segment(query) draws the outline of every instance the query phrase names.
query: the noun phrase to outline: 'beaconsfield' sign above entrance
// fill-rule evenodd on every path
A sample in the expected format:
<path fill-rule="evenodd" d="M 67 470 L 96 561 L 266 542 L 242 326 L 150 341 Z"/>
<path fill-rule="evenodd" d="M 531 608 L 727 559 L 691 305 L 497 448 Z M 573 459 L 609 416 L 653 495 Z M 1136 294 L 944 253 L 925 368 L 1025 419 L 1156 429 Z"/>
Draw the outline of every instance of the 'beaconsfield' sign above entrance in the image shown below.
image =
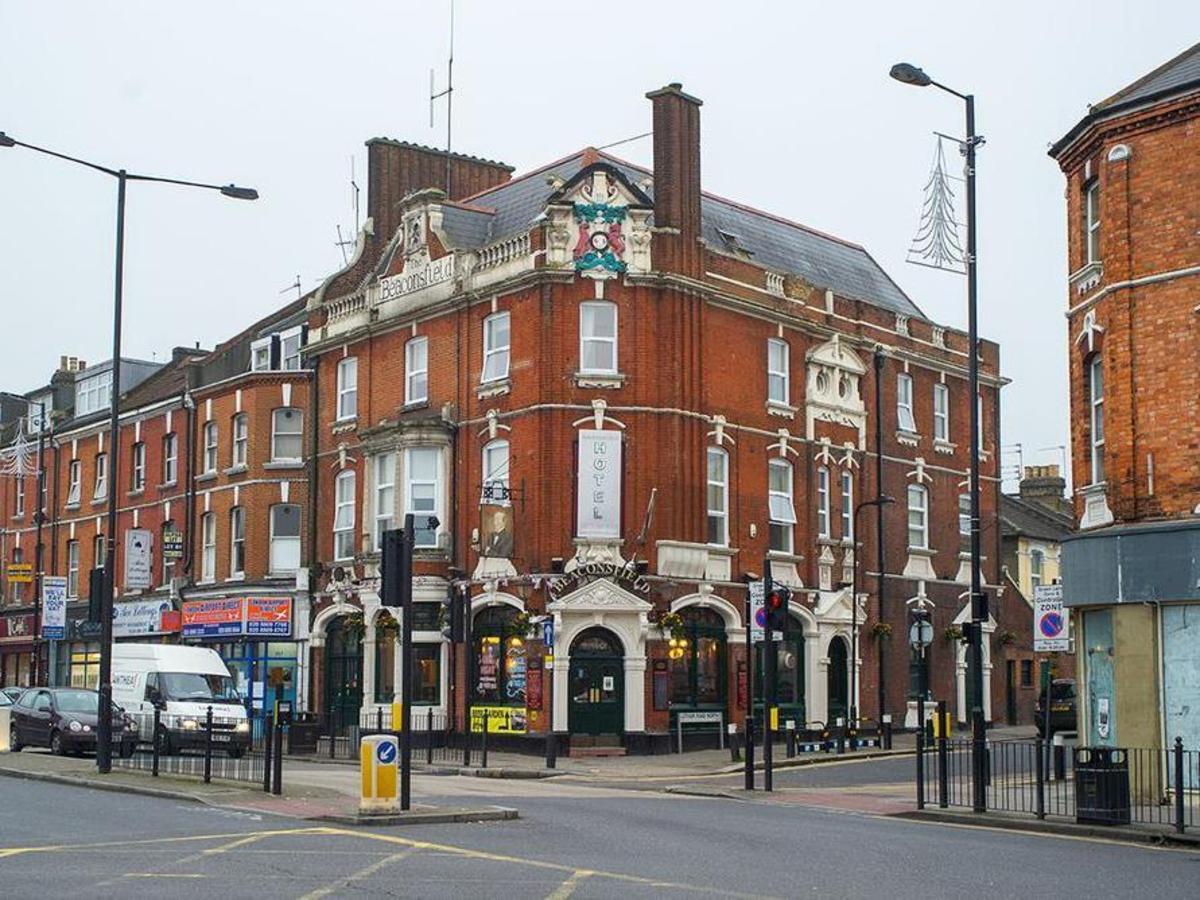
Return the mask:
<path fill-rule="evenodd" d="M 379 284 L 379 303 L 397 299 L 435 285 L 451 280 L 454 274 L 454 254 L 450 254 L 431 261 L 428 257 L 414 256 L 407 261 L 405 271 L 399 274 L 380 279 Z"/>

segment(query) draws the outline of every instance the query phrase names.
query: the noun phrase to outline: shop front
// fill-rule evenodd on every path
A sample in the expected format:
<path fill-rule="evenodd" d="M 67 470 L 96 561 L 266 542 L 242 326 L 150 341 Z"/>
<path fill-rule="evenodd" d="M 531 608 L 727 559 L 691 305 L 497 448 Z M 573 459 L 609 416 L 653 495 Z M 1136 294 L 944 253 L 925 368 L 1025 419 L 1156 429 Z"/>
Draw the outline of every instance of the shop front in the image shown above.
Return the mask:
<path fill-rule="evenodd" d="M 0 687 L 30 686 L 32 677 L 33 643 L 33 615 L 28 613 L 0 615 Z"/>
<path fill-rule="evenodd" d="M 100 624 L 69 613 L 63 641 L 52 641 L 53 677 L 50 682 L 55 686 L 97 689 L 99 684 L 100 642 Z"/>
<path fill-rule="evenodd" d="M 257 720 L 272 712 L 277 701 L 289 701 L 296 708 L 300 699 L 298 686 L 304 682 L 298 645 L 293 639 L 293 597 L 272 595 L 214 598 L 183 601 L 181 613 L 182 636 L 185 641 L 201 643 L 216 650 L 225 662 L 249 716 Z"/>

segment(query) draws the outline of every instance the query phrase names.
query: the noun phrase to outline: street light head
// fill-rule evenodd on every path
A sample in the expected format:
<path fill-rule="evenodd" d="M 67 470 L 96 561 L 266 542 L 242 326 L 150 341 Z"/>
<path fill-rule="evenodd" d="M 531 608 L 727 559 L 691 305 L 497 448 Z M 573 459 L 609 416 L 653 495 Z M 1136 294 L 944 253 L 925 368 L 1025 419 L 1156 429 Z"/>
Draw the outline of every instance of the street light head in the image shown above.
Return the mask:
<path fill-rule="evenodd" d="M 15 146 L 16 142 L 4 132 L 0 132 L 0 147 L 11 147 Z"/>
<path fill-rule="evenodd" d="M 257 200 L 259 196 L 257 191 L 252 188 L 245 188 L 237 186 L 233 184 L 229 184 L 220 188 L 220 192 L 225 196 L 235 199 L 246 200 Z"/>
<path fill-rule="evenodd" d="M 889 74 L 894 79 L 903 83 L 921 87 L 930 85 L 933 81 L 922 69 L 909 63 L 898 63 L 892 67 Z"/>

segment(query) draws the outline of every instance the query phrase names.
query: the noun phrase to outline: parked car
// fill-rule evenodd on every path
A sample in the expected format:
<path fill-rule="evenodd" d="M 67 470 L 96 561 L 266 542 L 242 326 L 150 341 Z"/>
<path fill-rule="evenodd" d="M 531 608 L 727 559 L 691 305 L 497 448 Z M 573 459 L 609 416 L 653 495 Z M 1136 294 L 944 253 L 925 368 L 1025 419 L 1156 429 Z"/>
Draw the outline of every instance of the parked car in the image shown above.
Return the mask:
<path fill-rule="evenodd" d="M 161 753 L 168 754 L 185 749 L 203 749 L 207 742 L 206 722 L 209 708 L 213 713 L 212 740 L 214 747 L 224 749 L 231 758 L 240 758 L 251 746 L 251 730 L 244 699 L 239 694 L 227 666 L 213 648 L 191 646 L 129 643 L 122 642 L 114 646 L 112 669 L 113 700 L 125 708 L 137 722 L 139 739 L 144 742 L 157 741 Z M 154 726 L 154 712 L 159 712 L 157 735 Z"/>
<path fill-rule="evenodd" d="M 0 690 L 0 707 L 10 707 L 13 701 L 9 697 L 7 694 Z"/>
<path fill-rule="evenodd" d="M 15 753 L 25 747 L 47 747 L 58 756 L 96 750 L 99 702 L 99 692 L 76 688 L 28 688 L 10 711 L 10 747 Z M 113 713 L 113 747 L 124 757 L 132 756 L 137 742 L 136 723 L 114 704 Z"/>
<path fill-rule="evenodd" d="M 7 687 L 0 690 L 0 694 L 4 694 L 11 703 L 15 704 L 27 688 L 23 687 Z"/>
<path fill-rule="evenodd" d="M 1061 732 L 1075 732 L 1077 728 L 1077 701 L 1076 682 L 1072 679 L 1055 679 L 1050 686 L 1050 702 L 1049 735 Z M 1035 706 L 1036 716 L 1035 723 L 1039 736 L 1045 736 L 1046 727 L 1045 692 L 1040 690 Z"/>

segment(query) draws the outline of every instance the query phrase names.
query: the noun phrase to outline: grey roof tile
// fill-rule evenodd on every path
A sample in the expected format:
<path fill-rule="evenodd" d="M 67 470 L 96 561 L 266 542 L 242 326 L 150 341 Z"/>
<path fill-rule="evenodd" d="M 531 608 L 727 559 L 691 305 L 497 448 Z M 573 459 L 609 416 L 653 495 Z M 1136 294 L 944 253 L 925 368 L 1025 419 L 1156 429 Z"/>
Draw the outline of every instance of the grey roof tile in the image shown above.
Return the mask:
<path fill-rule="evenodd" d="M 1132 103 L 1160 95 L 1190 85 L 1200 86 L 1200 43 L 1197 43 L 1177 56 L 1132 83 L 1110 97 L 1092 106 L 1093 111 L 1102 111 L 1118 104 Z"/>

